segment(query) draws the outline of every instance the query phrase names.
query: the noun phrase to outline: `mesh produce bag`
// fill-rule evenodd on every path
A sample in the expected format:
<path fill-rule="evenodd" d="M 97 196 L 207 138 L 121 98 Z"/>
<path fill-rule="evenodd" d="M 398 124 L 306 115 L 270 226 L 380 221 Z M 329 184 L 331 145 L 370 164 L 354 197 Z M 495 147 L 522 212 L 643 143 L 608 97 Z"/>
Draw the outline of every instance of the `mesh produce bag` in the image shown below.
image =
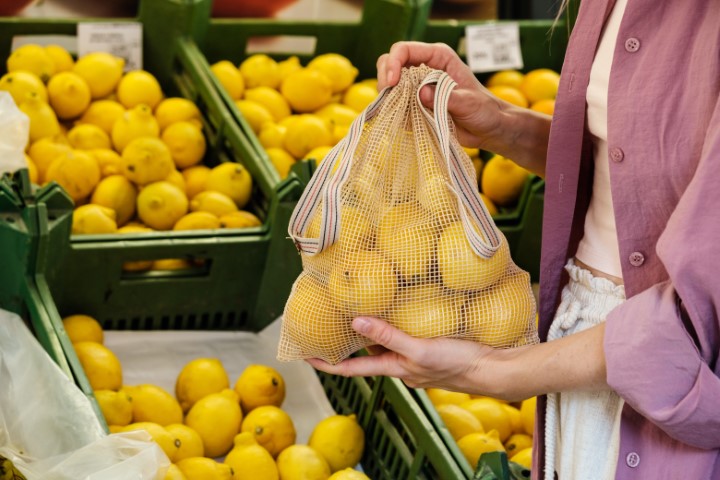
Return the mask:
<path fill-rule="evenodd" d="M 291 217 L 289 231 L 302 256 L 303 270 L 293 286 L 283 314 L 278 360 L 293 360 L 317 357 L 334 364 L 371 343 L 352 329 L 351 320 L 358 316 L 379 316 L 408 334 L 419 337 L 454 337 L 474 340 L 495 347 L 510 347 L 536 342 L 535 305 L 528 274 L 513 264 L 505 237 L 496 227 L 480 197 L 471 160 L 457 141 L 447 111 L 447 100 L 456 83 L 445 73 L 422 66 L 403 69 L 398 85 L 383 90 L 352 125 L 346 137 L 328 153 L 308 184 Z M 427 84 L 436 84 L 433 112 L 428 111 L 419 101 L 419 90 Z"/>

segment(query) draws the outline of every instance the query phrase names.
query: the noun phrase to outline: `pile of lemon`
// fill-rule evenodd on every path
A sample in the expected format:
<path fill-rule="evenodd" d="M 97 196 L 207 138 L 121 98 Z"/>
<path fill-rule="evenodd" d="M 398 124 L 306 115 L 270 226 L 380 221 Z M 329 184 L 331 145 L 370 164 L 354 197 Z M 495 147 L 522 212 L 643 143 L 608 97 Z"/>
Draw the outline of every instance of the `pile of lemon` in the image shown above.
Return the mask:
<path fill-rule="evenodd" d="M 529 469 L 532 467 L 532 451 L 536 401 L 536 396 L 513 404 L 490 397 L 478 396 L 435 388 L 429 388 L 425 391 L 462 453 L 474 470 L 477 466 L 478 461 L 483 453 L 499 451 L 506 453 L 510 461 L 520 464 Z"/>
<path fill-rule="evenodd" d="M 316 424 L 306 444 L 297 444 L 295 426 L 289 414 L 281 408 L 286 393 L 285 380 L 278 371 L 268 365 L 252 364 L 243 369 L 232 388 L 224 365 L 216 358 L 197 358 L 184 365 L 177 376 L 174 395 L 154 384 L 123 385 L 122 365 L 116 355 L 104 345 L 104 332 L 98 321 L 88 315 L 74 315 L 63 318 L 63 324 L 93 390 L 111 433 L 145 429 L 173 463 L 165 480 L 242 480 L 368 480 L 367 476 L 354 469 L 362 457 L 365 438 L 363 430 L 354 415 L 334 415 L 323 419 Z"/>
<path fill-rule="evenodd" d="M 228 162 L 211 169 L 201 163 L 206 153 L 206 140 L 203 133 L 201 113 L 194 103 L 184 98 L 165 96 L 156 78 L 144 69 L 124 73 L 124 59 L 102 52 L 90 53 L 75 60 L 68 51 L 57 45 L 44 46 L 29 44 L 17 48 L 7 59 L 7 73 L 0 80 L 0 90 L 8 91 L 18 106 L 30 119 L 29 138 L 25 156 L 33 183 L 43 184 L 54 181 L 60 184 L 74 200 L 73 233 L 82 234 L 146 232 L 151 230 L 233 228 L 255 226 L 261 223 L 255 215 L 242 209 L 249 202 L 253 179 L 242 165 Z"/>
<path fill-rule="evenodd" d="M 278 61 L 264 54 L 253 54 L 236 66 L 226 59 L 212 64 L 211 69 L 258 138 L 282 179 L 286 177 L 291 167 L 298 161 L 313 158 L 319 163 L 336 143 L 346 135 L 350 125 L 355 118 L 377 95 L 377 83 L 374 78 L 355 82 L 359 70 L 345 57 L 336 53 L 327 53 L 315 57 L 303 67 L 297 55 Z"/>

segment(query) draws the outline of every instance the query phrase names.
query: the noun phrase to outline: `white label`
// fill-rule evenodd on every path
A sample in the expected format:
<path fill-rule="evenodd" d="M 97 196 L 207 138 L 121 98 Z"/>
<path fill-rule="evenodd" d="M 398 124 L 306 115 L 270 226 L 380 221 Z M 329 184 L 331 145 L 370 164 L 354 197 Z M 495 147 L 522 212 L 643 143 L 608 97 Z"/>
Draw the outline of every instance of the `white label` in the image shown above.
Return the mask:
<path fill-rule="evenodd" d="M 515 23 L 471 25 L 466 27 L 466 38 L 467 62 L 471 70 L 477 73 L 490 72 L 507 69 L 522 69 L 523 63 L 519 35 L 519 25 Z"/>
<path fill-rule="evenodd" d="M 137 22 L 97 23 L 90 23 L 80 22 L 77 29 L 78 45 L 78 55 L 82 56 L 94 52 L 103 51 L 125 59 L 125 71 L 142 69 L 142 24 Z"/>

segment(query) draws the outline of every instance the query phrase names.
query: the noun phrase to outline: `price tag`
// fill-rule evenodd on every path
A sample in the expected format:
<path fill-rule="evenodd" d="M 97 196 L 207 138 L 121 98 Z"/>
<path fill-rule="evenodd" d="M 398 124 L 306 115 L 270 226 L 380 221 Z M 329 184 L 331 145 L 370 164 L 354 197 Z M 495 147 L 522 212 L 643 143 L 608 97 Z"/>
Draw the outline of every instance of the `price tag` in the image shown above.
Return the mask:
<path fill-rule="evenodd" d="M 517 23 L 495 24 L 470 25 L 466 27 L 466 40 L 467 62 L 472 71 L 477 73 L 490 72 L 507 69 L 520 69 L 524 66 L 520 47 L 519 28 Z"/>
<path fill-rule="evenodd" d="M 103 51 L 125 59 L 124 71 L 142 69 L 142 24 L 138 22 L 80 22 L 77 28 L 78 55 L 82 56 L 92 52 Z"/>

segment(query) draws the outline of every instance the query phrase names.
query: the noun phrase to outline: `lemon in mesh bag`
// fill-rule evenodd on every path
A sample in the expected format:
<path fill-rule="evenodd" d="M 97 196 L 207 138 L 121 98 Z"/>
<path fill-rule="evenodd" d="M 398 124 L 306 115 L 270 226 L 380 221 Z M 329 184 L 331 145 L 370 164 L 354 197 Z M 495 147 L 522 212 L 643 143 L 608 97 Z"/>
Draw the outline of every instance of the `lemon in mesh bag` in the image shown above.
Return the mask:
<path fill-rule="evenodd" d="M 503 349 L 539 341 L 535 325 L 535 305 L 528 274 L 513 263 L 506 239 L 496 227 L 477 190 L 472 162 L 455 138 L 454 127 L 447 113 L 447 99 L 455 84 L 448 74 L 422 66 L 404 69 L 397 86 L 385 89 L 354 121 L 347 134 L 325 157 L 299 200 L 290 221 L 289 232 L 302 256 L 303 270 L 293 287 L 284 310 L 278 354 L 280 361 L 316 357 L 335 364 L 371 343 L 352 329 L 351 320 L 358 316 L 376 316 L 415 337 L 452 337 L 468 339 Z M 426 84 L 436 84 L 434 111 L 428 111 L 419 101 L 418 92 Z"/>

